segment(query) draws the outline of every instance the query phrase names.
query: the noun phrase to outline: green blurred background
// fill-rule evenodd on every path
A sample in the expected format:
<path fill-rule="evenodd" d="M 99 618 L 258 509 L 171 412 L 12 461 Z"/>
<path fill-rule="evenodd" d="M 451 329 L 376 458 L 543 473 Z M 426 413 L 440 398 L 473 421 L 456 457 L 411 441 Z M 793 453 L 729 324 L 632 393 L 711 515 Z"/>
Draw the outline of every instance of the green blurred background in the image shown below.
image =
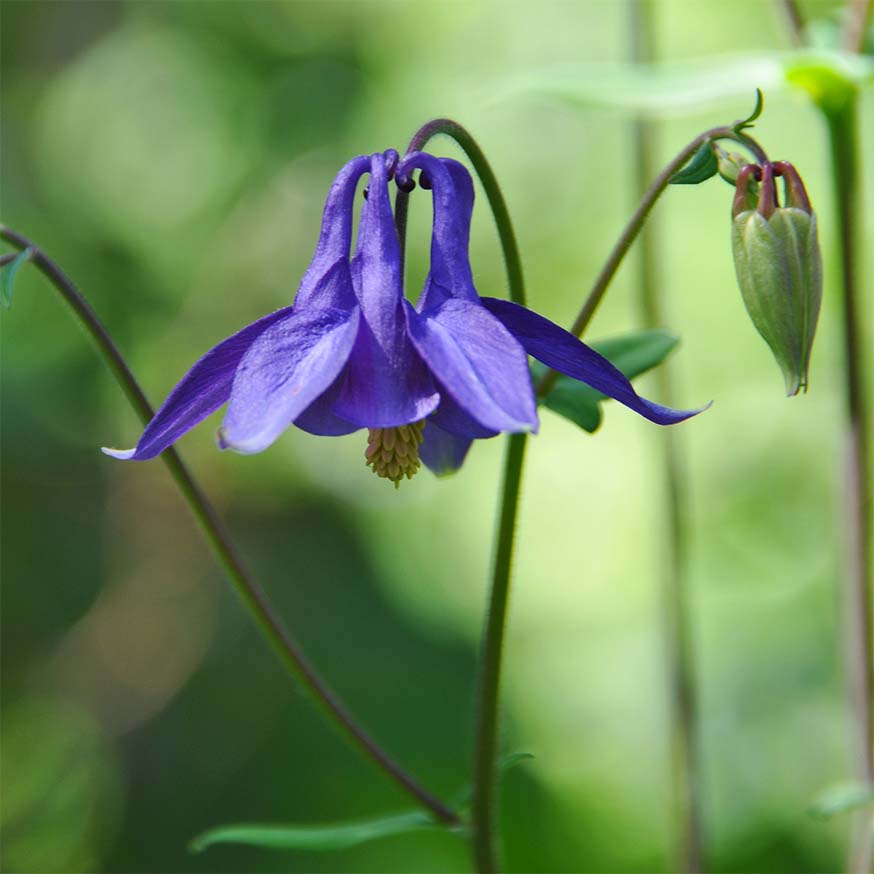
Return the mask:
<path fill-rule="evenodd" d="M 121 346 L 152 399 L 159 402 L 199 354 L 235 329 L 290 301 L 315 244 L 324 196 L 339 166 L 353 155 L 404 145 L 418 125 L 437 114 L 456 117 L 478 137 L 499 176 L 517 228 L 534 309 L 567 324 L 631 208 L 629 118 L 619 111 L 517 92 L 528 78 L 579 63 L 618 66 L 627 58 L 626 4 L 619 2 L 22 2 L 2 0 L 2 220 L 38 241 L 75 278 Z M 410 835 L 327 856 L 221 847 L 190 856 L 186 842 L 207 827 L 231 821 L 326 821 L 405 809 L 409 801 L 339 738 L 289 683 L 221 577 L 161 463 L 123 464 L 100 455 L 100 445 L 132 446 L 140 429 L 119 390 L 52 289 L 27 267 L 3 323 L 3 871 L 467 871 L 467 848 L 454 835 Z M 716 399 L 709 412 L 680 427 L 692 478 L 691 593 L 695 667 L 701 691 L 704 815 L 713 871 L 832 871 L 842 866 L 848 820 L 816 821 L 805 810 L 824 788 L 851 776 L 840 641 L 840 347 L 824 128 L 802 95 L 772 88 L 756 133 L 774 156 L 797 164 L 820 214 L 827 276 L 809 395 L 786 401 L 779 371 L 746 317 L 734 280 L 729 243 L 730 188 L 720 182 L 670 190 L 654 214 L 672 328 L 684 339 L 673 359 L 684 407 Z M 529 456 L 520 522 L 503 707 L 503 747 L 536 754 L 503 782 L 507 867 L 514 871 L 668 871 L 668 745 L 657 573 L 661 532 L 656 427 L 611 404 L 602 430 L 592 438 L 546 411 Z M 364 437 L 317 438 L 292 429 L 267 453 L 247 458 L 214 450 L 215 418 L 179 443 L 282 614 L 322 671 L 376 736 L 434 790 L 448 796 L 468 781 L 475 658 L 485 596 L 502 442 L 481 441 L 458 476 L 439 482 L 426 472 L 396 492 L 363 466 Z M 779 14 L 766 0 L 659 0 L 654 7 L 659 57 L 677 60 L 787 48 Z M 745 84 L 726 96 L 675 109 L 658 123 L 659 163 L 701 130 L 748 114 L 753 96 Z M 496 235 L 481 196 L 471 245 L 475 277 L 482 294 L 506 293 Z M 623 268 L 589 335 L 608 336 L 638 325 L 634 268 Z M 413 195 L 408 282 L 416 290 L 427 269 L 430 199 Z M 828 17 L 838 4 L 808 1 L 807 15 Z"/>

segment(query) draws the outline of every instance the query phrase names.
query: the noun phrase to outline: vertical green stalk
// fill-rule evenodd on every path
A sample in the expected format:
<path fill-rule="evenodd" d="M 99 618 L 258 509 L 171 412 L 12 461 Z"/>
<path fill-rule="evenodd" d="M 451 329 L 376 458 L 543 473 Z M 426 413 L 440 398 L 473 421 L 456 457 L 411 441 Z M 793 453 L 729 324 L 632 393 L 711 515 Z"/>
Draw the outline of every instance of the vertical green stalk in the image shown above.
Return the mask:
<path fill-rule="evenodd" d="M 663 513 L 661 512 L 664 548 L 661 565 L 661 600 L 669 719 L 673 832 L 673 871 L 695 874 L 703 869 L 701 836 L 697 714 L 687 595 L 687 548 L 686 523 L 688 516 L 686 475 L 681 444 L 682 432 L 666 427 L 653 436 L 660 442 Z M 658 276 L 656 228 L 649 224 L 641 230 L 638 248 L 639 307 L 644 328 L 653 329 L 665 325 L 663 302 Z M 639 200 L 655 173 L 656 132 L 654 123 L 641 116 L 633 122 L 633 177 L 635 198 Z M 653 9 L 651 0 L 630 0 L 629 17 L 632 60 L 636 63 L 650 63 L 654 60 Z M 671 364 L 667 363 L 654 371 L 659 401 L 673 407 L 675 396 Z"/>
<path fill-rule="evenodd" d="M 777 0 L 777 5 L 783 16 L 786 26 L 786 31 L 791 43 L 794 48 L 800 48 L 804 46 L 805 42 L 804 22 L 796 0 Z"/>
<path fill-rule="evenodd" d="M 863 330 L 864 306 L 857 280 L 858 261 L 857 230 L 864 225 L 858 197 L 860 178 L 857 86 L 851 82 L 835 80 L 830 88 L 809 90 L 810 96 L 823 114 L 828 132 L 837 247 L 840 254 L 843 345 L 844 349 L 845 441 L 845 510 L 844 517 L 845 581 L 843 629 L 848 692 L 856 736 L 854 756 L 857 779 L 874 786 L 874 635 L 871 592 L 874 554 L 874 512 L 872 498 L 870 386 L 865 384 L 871 363 L 866 341 L 871 333 Z M 857 816 L 848 858 L 848 869 L 855 874 L 872 871 L 874 864 L 874 823 L 869 810 Z M 871 0 L 847 0 L 842 41 L 844 50 L 859 53 L 872 4 Z M 798 31 L 803 34 L 803 22 L 799 17 Z"/>
<path fill-rule="evenodd" d="M 477 703 L 477 720 L 474 755 L 472 824 L 474 857 L 480 873 L 499 871 L 499 862 L 495 839 L 495 796 L 499 690 L 513 544 L 527 435 L 517 434 L 508 438 L 496 539 L 491 592 L 482 647 Z M 756 141 L 730 127 L 721 126 L 703 132 L 683 148 L 662 170 L 652 183 L 610 253 L 587 296 L 571 330 L 578 338 L 587 327 L 625 255 L 639 233 L 655 203 L 667 187 L 671 176 L 684 166 L 701 144 L 710 140 L 731 139 L 748 148 L 762 162 L 768 158 Z M 482 183 L 492 210 L 502 245 L 511 300 L 525 306 L 524 280 L 518 248 L 508 210 L 495 177 L 482 151 L 467 131 L 455 122 L 447 119 L 437 119 L 423 126 L 412 139 L 406 153 L 422 149 L 434 135 L 443 134 L 452 137 L 465 151 Z M 396 201 L 395 216 L 402 252 L 404 248 L 409 193 L 399 190 Z M 537 395 L 544 396 L 558 375 L 552 370 L 536 386 Z"/>
<path fill-rule="evenodd" d="M 498 718 L 500 683 L 513 547 L 527 434 L 510 434 L 507 439 L 500 509 L 497 523 L 491 591 L 481 652 L 473 775 L 473 793 L 472 814 L 474 858 L 479 872 L 493 872 L 501 870 L 495 836 L 497 815 L 496 792 L 496 763 L 498 751 Z"/>
<path fill-rule="evenodd" d="M 527 434 L 508 435 L 493 559 L 492 582 L 480 656 L 473 768 L 472 839 L 474 859 L 479 872 L 499 871 L 499 859 L 496 835 L 496 764 L 498 748 L 498 716 L 501 672 L 510 584 L 512 555 Z M 510 300 L 521 305 L 525 305 L 525 291 L 520 255 L 508 209 L 495 176 L 483 152 L 467 130 L 453 120 L 440 118 L 425 124 L 412 138 L 406 153 L 423 149 L 432 136 L 443 134 L 455 140 L 470 160 L 486 193 L 499 235 L 507 274 Z M 396 222 L 403 252 L 407 217 L 408 193 L 400 191 L 396 199 Z"/>
<path fill-rule="evenodd" d="M 846 551 L 847 579 L 845 628 L 850 690 L 858 733 L 857 748 L 857 777 L 869 784 L 874 783 L 874 641 L 871 612 L 872 556 L 872 499 L 869 395 L 865 380 L 867 360 L 866 335 L 860 324 L 863 308 L 857 283 L 857 232 L 861 218 L 857 197 L 859 182 L 857 105 L 854 93 L 843 105 L 825 113 L 828 128 L 838 244 L 840 253 L 842 288 L 842 322 L 845 359 L 845 398 L 847 417 L 845 457 L 846 507 Z M 868 872 L 872 866 L 872 841 L 870 815 L 866 815 L 856 834 L 849 867 L 856 872 Z"/>

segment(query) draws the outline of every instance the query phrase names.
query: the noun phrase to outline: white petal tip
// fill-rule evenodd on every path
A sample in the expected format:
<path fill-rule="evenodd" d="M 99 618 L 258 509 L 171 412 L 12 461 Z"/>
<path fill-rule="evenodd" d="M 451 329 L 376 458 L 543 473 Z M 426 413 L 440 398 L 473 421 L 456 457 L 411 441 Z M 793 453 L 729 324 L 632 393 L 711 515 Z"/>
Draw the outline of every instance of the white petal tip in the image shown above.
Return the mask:
<path fill-rule="evenodd" d="M 230 450 L 239 454 L 247 455 L 259 453 L 268 447 L 273 441 L 266 442 L 258 440 L 252 439 L 234 442 L 228 437 L 227 432 L 224 428 L 220 428 L 216 434 L 216 441 L 217 445 L 220 450 Z"/>
<path fill-rule="evenodd" d="M 101 451 L 106 455 L 121 460 L 127 460 L 132 458 L 136 453 L 136 449 L 122 450 L 105 447 L 101 447 Z"/>

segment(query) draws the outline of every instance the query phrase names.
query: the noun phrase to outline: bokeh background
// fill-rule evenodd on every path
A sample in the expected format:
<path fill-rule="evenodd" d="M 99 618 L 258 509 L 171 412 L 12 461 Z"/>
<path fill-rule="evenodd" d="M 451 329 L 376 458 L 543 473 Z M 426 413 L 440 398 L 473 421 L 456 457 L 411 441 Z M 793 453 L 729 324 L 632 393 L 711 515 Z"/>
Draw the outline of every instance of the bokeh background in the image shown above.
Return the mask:
<path fill-rule="evenodd" d="M 324 195 L 338 167 L 354 154 L 398 147 L 430 116 L 455 116 L 479 138 L 504 188 L 520 239 L 532 307 L 567 324 L 632 207 L 630 117 L 618 109 L 525 92 L 525 82 L 580 63 L 616 70 L 628 59 L 626 7 L 623 2 L 25 2 L 2 0 L 2 220 L 37 240 L 78 281 L 156 402 L 205 349 L 255 318 L 289 302 L 314 247 Z M 25 267 L 3 321 L 2 868 L 7 871 L 468 871 L 466 846 L 452 834 L 405 835 L 331 855 L 273 853 L 228 846 L 191 856 L 186 842 L 209 826 L 234 821 L 320 822 L 406 809 L 409 801 L 337 736 L 287 680 L 226 585 L 161 463 L 123 464 L 100 455 L 100 445 L 130 446 L 139 424 L 87 339 L 46 282 Z M 803 95 L 772 86 L 756 133 L 774 156 L 795 162 L 821 215 L 827 286 L 808 395 L 786 401 L 778 368 L 746 317 L 735 283 L 729 244 L 730 189 L 721 181 L 669 191 L 654 213 L 672 328 L 683 340 L 673 359 L 682 406 L 716 400 L 709 412 L 679 427 L 691 477 L 690 603 L 702 715 L 703 814 L 713 871 L 833 871 L 841 867 L 849 819 L 820 822 L 806 812 L 822 790 L 853 775 L 840 657 L 840 356 L 836 277 L 824 129 Z M 662 536 L 656 427 L 613 404 L 593 437 L 546 411 L 528 458 L 518 541 L 503 703 L 503 747 L 535 754 L 502 782 L 508 869 L 515 871 L 669 871 L 669 758 L 657 570 Z M 482 620 L 502 445 L 481 441 L 458 476 L 438 482 L 426 472 L 396 492 L 364 468 L 362 434 L 326 440 L 291 429 L 268 453 L 247 458 L 214 450 L 215 418 L 183 438 L 179 447 L 220 507 L 244 554 L 295 634 L 362 721 L 432 789 L 447 796 L 467 783 L 476 649 Z M 655 10 L 657 54 L 665 60 L 703 59 L 788 48 L 780 17 L 766 0 L 657 0 Z M 670 110 L 658 123 L 659 164 L 702 129 L 746 115 L 753 104 L 749 73 L 735 89 Z M 480 293 L 506 293 L 496 234 L 481 196 L 471 246 Z M 639 325 L 633 263 L 616 280 L 589 336 L 609 336 Z M 430 202 L 417 193 L 412 200 L 408 285 L 414 295 L 427 269 Z M 805 2 L 807 16 L 829 18 L 838 3 Z M 874 135 L 870 102 L 863 116 L 866 142 Z M 457 157 L 451 142 L 433 149 Z"/>

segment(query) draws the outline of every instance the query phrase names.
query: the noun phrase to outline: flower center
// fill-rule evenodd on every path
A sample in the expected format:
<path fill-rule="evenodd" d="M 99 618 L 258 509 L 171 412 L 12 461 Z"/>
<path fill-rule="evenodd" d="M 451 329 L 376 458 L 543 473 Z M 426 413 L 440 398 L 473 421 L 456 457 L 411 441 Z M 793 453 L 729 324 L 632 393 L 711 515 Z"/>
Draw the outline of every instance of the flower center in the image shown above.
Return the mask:
<path fill-rule="evenodd" d="M 404 478 L 411 479 L 421 466 L 418 455 L 419 447 L 423 440 L 422 432 L 426 422 L 422 420 L 409 425 L 387 428 L 372 428 L 368 430 L 368 444 L 365 455 L 367 465 L 380 477 L 391 480 L 397 489 Z"/>

